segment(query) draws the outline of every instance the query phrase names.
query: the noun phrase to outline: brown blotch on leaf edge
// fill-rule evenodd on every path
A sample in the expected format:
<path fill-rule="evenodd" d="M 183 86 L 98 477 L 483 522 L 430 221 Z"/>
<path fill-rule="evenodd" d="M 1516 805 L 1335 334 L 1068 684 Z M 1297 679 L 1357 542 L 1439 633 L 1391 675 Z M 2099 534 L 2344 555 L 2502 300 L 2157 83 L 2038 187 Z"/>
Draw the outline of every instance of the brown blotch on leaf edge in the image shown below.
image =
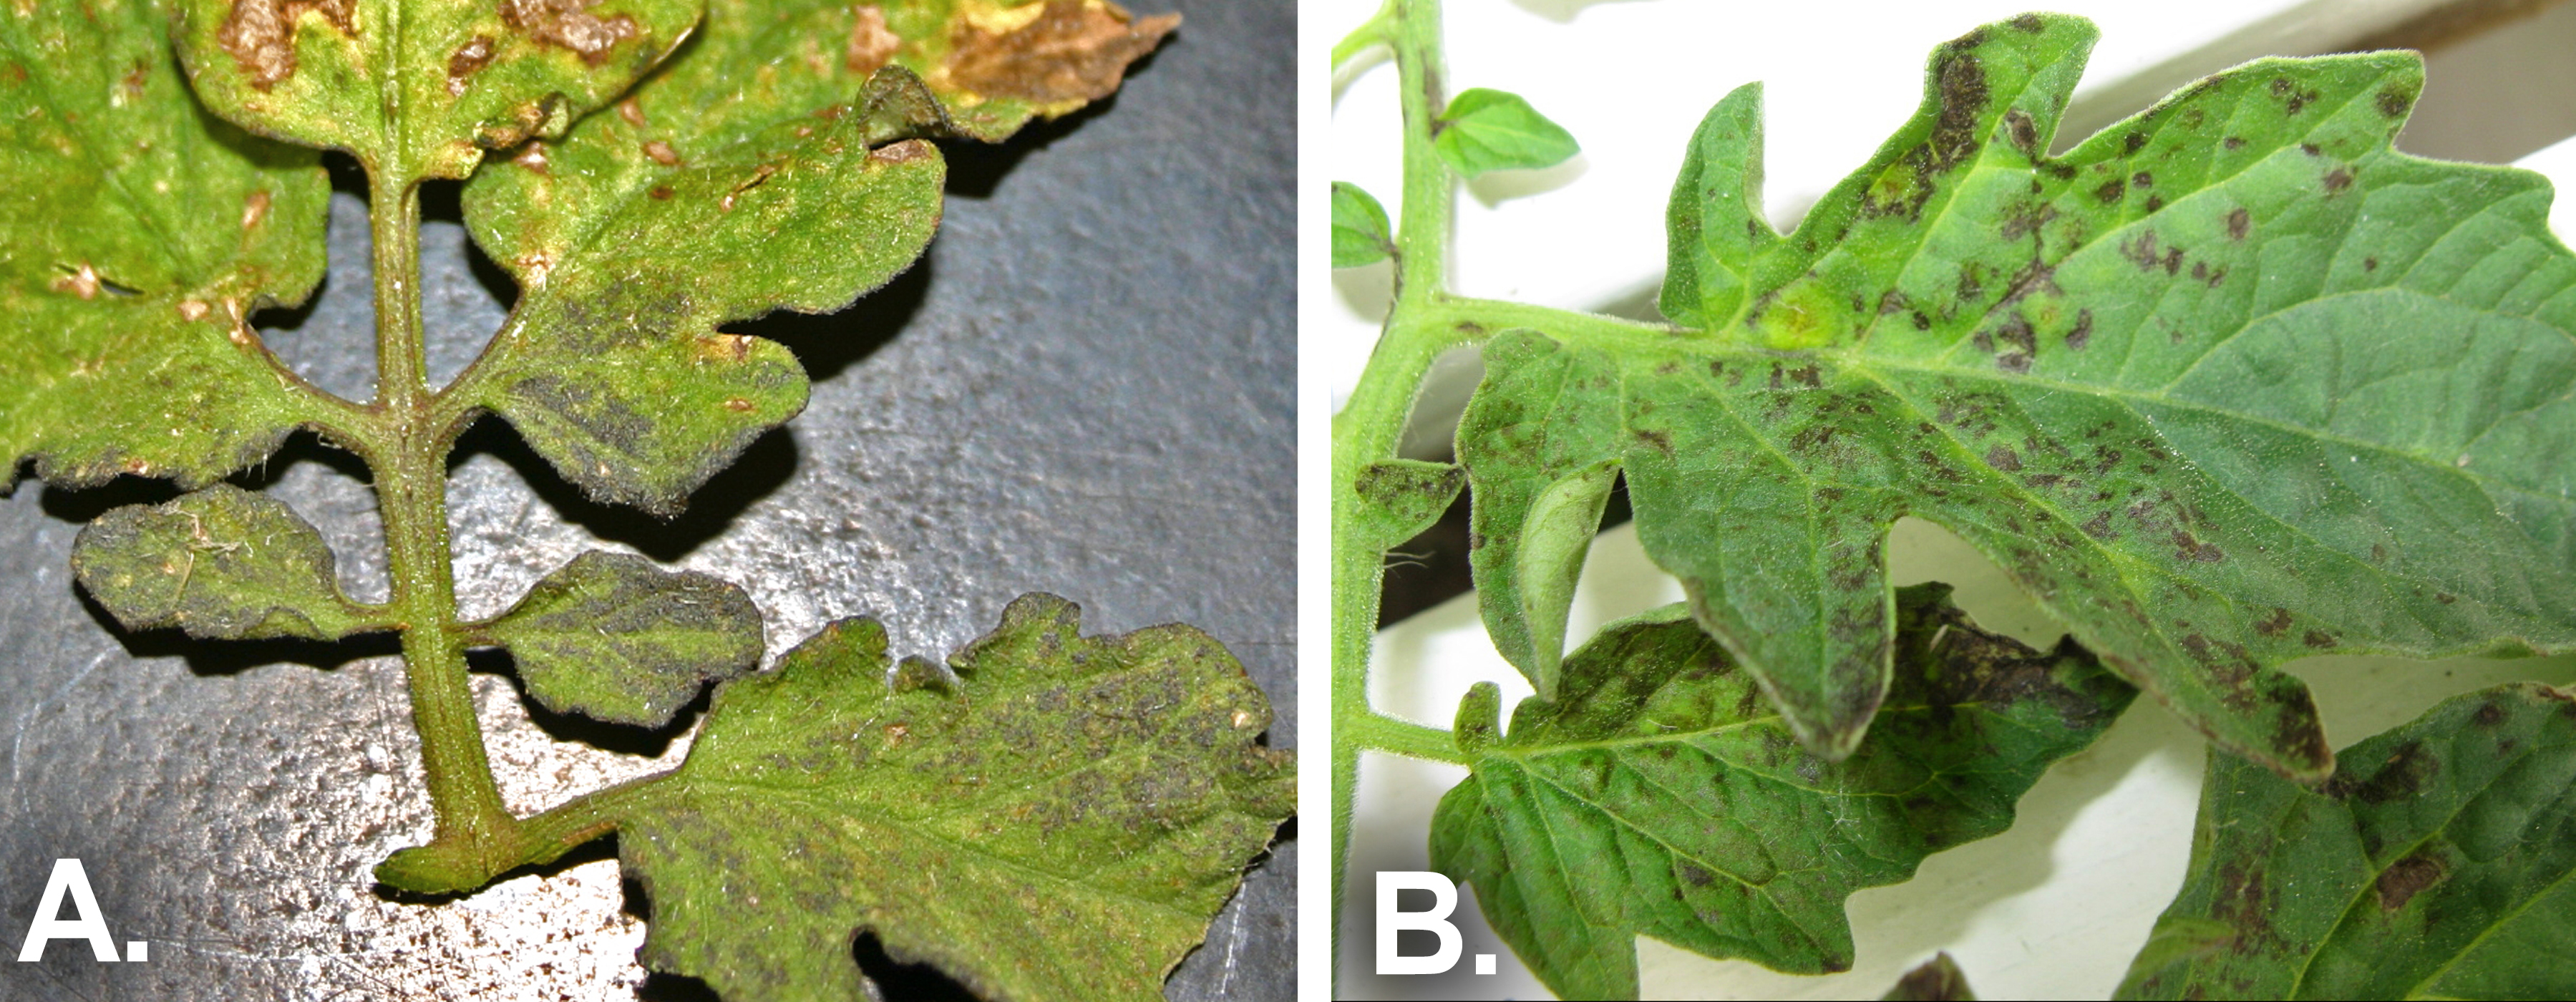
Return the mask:
<path fill-rule="evenodd" d="M 237 0 L 217 34 L 217 43 L 230 53 L 253 87 L 264 92 L 296 73 L 295 37 L 299 22 L 306 13 L 318 13 L 343 35 L 353 34 L 352 19 L 357 0 Z"/>
<path fill-rule="evenodd" d="M 587 66 L 597 67 L 605 64 L 611 50 L 620 42 L 637 36 L 639 29 L 633 18 L 622 14 L 604 20 L 586 12 L 601 0 L 500 0 L 500 11 L 506 25 L 523 33 L 540 44 L 557 46 L 579 55 Z"/>
<path fill-rule="evenodd" d="M 953 34 L 945 67 L 952 82 L 987 98 L 1014 98 L 1041 104 L 1098 100 L 1116 91 L 1129 64 L 1153 50 L 1181 21 L 1179 14 L 1165 14 L 1131 21 L 1113 8 L 1088 6 L 1077 0 L 1048 0 L 1038 17 L 1013 30 L 992 33 L 962 21 Z"/>

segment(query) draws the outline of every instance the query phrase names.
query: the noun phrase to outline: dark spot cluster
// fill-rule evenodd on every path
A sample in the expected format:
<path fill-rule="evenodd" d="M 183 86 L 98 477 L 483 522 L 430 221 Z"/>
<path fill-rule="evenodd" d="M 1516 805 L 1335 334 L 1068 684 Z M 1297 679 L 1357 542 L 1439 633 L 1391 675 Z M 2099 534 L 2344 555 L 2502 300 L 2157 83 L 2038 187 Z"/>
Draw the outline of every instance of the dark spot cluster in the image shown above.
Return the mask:
<path fill-rule="evenodd" d="M 2300 115 L 2305 107 L 2321 98 L 2320 92 L 2313 89 L 2303 89 L 2287 77 L 2274 77 L 2269 87 L 2271 94 L 2284 102 L 2285 114 L 2292 116 Z"/>
<path fill-rule="evenodd" d="M 2439 772 L 2439 761 L 2418 741 L 2410 740 L 2397 746 L 2368 778 L 2355 777 L 2339 772 L 2325 787 L 2325 794 L 2342 799 L 2357 799 L 2366 804 L 2375 805 L 2415 796 Z"/>

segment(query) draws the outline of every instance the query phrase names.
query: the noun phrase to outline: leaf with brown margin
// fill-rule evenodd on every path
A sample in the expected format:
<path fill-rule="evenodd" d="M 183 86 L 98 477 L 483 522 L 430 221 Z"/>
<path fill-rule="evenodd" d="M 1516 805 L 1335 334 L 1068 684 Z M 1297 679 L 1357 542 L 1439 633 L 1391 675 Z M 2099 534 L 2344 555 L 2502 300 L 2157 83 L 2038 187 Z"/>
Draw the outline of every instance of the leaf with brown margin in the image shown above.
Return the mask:
<path fill-rule="evenodd" d="M 917 659 L 900 666 L 890 687 L 883 629 L 869 619 L 836 623 L 788 654 L 776 670 L 724 684 L 683 767 L 620 821 L 620 860 L 651 898 L 652 923 L 639 957 L 651 968 L 702 977 L 733 1002 L 861 998 L 852 939 L 871 931 L 895 959 L 932 964 L 989 999 L 1160 999 L 1163 976 L 1204 937 L 1206 925 L 1295 803 L 1292 756 L 1254 743 L 1271 719 L 1267 701 L 1220 645 L 1198 630 L 1172 624 L 1109 637 L 1079 637 L 1078 609 L 1055 596 L 1028 595 L 1012 603 L 998 628 L 952 657 L 955 675 Z"/>
<path fill-rule="evenodd" d="M 1118 88 L 1127 65 L 1152 50 L 1181 22 L 1177 13 L 1133 20 L 1124 10 L 1102 0 L 1046 0 L 1013 8 L 996 8 L 982 17 L 962 17 L 951 38 L 951 50 L 943 64 L 945 82 L 983 98 L 1021 100 L 1040 109 L 1066 109 L 1108 96 Z"/>
<path fill-rule="evenodd" d="M 2345 749 L 2337 773 L 2321 792 L 2294 785 L 2239 757 L 2211 754 L 2186 879 L 2115 998 L 2562 998 L 2576 992 L 2576 764 L 2576 704 L 2565 691 L 2522 682 L 2447 699 L 2414 721 Z"/>
<path fill-rule="evenodd" d="M 1548 487 L 1607 462 L 1625 475 L 1643 549 L 1684 584 L 1695 619 L 1751 670 L 1809 748 L 1832 758 L 1855 748 L 1886 692 L 1892 634 L 1882 546 L 1891 523 L 1908 514 L 1941 524 L 1978 548 L 2109 665 L 2223 746 L 2292 775 L 2322 779 L 2333 763 L 2305 687 L 2275 666 L 2323 650 L 2415 656 L 2576 648 L 2576 393 L 2576 262 L 2547 230 L 2548 183 L 2525 171 L 2414 159 L 2389 147 L 2423 81 L 2417 55 L 2386 53 L 2254 62 L 2205 81 L 2055 157 L 2046 152 L 2095 33 L 2080 19 L 2030 14 L 1976 31 L 1935 51 L 1918 114 L 1783 237 L 1758 213 L 1759 107 L 1749 89 L 1722 101 L 1698 132 L 1673 197 L 1671 275 L 1662 306 L 1679 331 L 1589 328 L 1498 334 L 1458 437 L 1485 546 L 1472 555 L 1486 621 L 1504 653 L 1546 689 L 1552 650 L 1537 623 L 1566 600 L 1531 596 L 1520 564 L 1574 546 L 1533 521 Z"/>
<path fill-rule="evenodd" d="M 2093 743 L 2136 693 L 2069 640 L 2046 654 L 1980 629 L 1948 603 L 1948 585 L 1926 584 L 1897 591 L 1895 683 L 1877 728 L 1851 757 L 1832 763 L 1803 749 L 1748 675 L 1676 605 L 1613 624 L 1565 661 L 1556 699 L 1524 699 L 1500 739 L 1489 688 L 1472 698 L 1485 720 L 1459 722 L 1471 776 L 1443 797 L 1432 820 L 1432 867 L 1474 888 L 1485 918 L 1538 977 L 1561 998 L 1636 998 L 1636 938 L 1641 934 L 1714 958 L 1742 957 L 1793 974 L 1848 970 L 1855 950 L 1843 903 L 1854 890 L 1901 882 L 1932 852 L 1998 833 L 2012 822 L 2015 802 L 2050 764 Z"/>
<path fill-rule="evenodd" d="M 707 685 L 756 669 L 765 646 L 761 614 L 742 589 L 724 580 L 696 572 L 670 572 L 637 555 L 589 551 L 545 577 L 505 614 L 471 628 L 477 641 L 508 649 L 528 693 L 550 711 L 643 728 L 662 728 Z"/>
<path fill-rule="evenodd" d="M 194 488 L 267 457 L 291 430 L 322 415 L 321 405 L 271 360 L 244 318 L 270 304 L 300 302 L 321 278 L 327 181 L 315 154 L 261 141 L 201 114 L 167 51 L 167 7 L 149 0 L 103 0 L 83 5 L 49 4 L 0 16 L 0 176 L 0 336 L 0 463 L 10 467 L 0 491 L 12 484 L 18 461 L 33 454 L 36 474 L 54 483 L 89 486 L 128 473 L 167 477 Z"/>
<path fill-rule="evenodd" d="M 129 630 L 176 628 L 200 639 L 340 638 L 357 632 L 390 628 L 375 611 L 345 597 L 338 586 L 334 556 L 317 531 L 278 499 L 223 484 L 158 505 L 117 507 L 84 527 L 73 550 L 72 567 L 83 588 Z"/>
<path fill-rule="evenodd" d="M 685 39 L 698 16 L 698 0 L 174 0 L 183 15 L 177 45 L 198 92 L 215 112 L 256 132 L 305 145 L 349 151 L 390 181 L 466 177 L 488 150 L 512 146 L 532 136 L 560 134 L 574 119 L 624 90 Z"/>
<path fill-rule="evenodd" d="M 1882 1002 L 1975 1002 L 1976 998 L 1963 973 L 1949 954 L 1942 952 L 1905 974 L 1882 998 Z"/>

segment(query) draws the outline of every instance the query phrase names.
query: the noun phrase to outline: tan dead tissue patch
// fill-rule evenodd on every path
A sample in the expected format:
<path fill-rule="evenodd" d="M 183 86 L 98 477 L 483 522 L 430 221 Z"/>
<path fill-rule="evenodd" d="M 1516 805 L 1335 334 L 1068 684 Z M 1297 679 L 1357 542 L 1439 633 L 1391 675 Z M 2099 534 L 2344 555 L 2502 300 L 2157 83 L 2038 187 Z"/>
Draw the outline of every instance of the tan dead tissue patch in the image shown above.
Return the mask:
<path fill-rule="evenodd" d="M 1041 12 L 1022 26 L 1006 31 L 989 31 L 970 22 L 959 25 L 945 68 L 952 83 L 988 98 L 1015 98 L 1041 104 L 1098 100 L 1116 91 L 1129 64 L 1154 49 L 1182 20 L 1177 13 L 1134 20 L 1113 5 L 1072 0 L 1047 0 Z"/>

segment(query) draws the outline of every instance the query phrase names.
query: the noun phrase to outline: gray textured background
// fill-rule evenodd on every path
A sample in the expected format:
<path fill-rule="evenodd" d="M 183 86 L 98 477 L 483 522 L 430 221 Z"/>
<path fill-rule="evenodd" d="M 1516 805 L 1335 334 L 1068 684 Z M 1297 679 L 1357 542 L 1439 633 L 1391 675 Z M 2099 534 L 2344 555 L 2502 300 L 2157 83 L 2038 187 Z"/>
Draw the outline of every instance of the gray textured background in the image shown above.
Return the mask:
<path fill-rule="evenodd" d="M 543 573 L 593 545 L 620 547 L 741 582 L 764 608 L 772 657 L 832 618 L 866 613 L 887 622 L 897 652 L 940 656 L 990 627 L 1015 594 L 1050 590 L 1081 602 L 1094 632 L 1186 620 L 1226 642 L 1275 701 L 1274 746 L 1294 747 L 1293 7 L 1285 0 L 1144 0 L 1139 13 L 1184 10 L 1185 25 L 1111 103 L 996 148 L 950 148 L 953 175 L 946 227 L 925 260 L 887 289 L 832 318 L 780 317 L 730 328 L 788 342 L 815 378 L 810 409 L 711 483 L 672 525 L 585 502 L 494 421 L 467 435 L 450 485 L 460 587 L 469 617 L 499 611 Z M 200 644 L 115 630 L 76 593 L 65 562 L 80 523 L 111 506 L 167 496 L 147 483 L 68 493 L 28 482 L 0 503 L 0 756 L 0 947 L 14 957 L 54 857 L 82 858 L 116 938 L 152 941 L 149 964 L 95 964 L 81 944 L 58 942 L 40 964 L 0 959 L 0 999 L 611 999 L 704 998 L 702 987 L 644 976 L 632 960 L 643 929 L 603 852 L 434 907 L 385 899 L 367 868 L 431 828 L 398 667 L 377 648 Z M 620 733 L 534 712 L 505 675 L 482 673 L 474 684 L 506 797 L 523 813 L 598 784 L 676 763 L 685 735 Z M 1169 984 L 1171 998 L 1289 998 L 1295 989 L 1293 826 Z M 329 389 L 363 396 L 372 372 L 363 202 L 345 189 L 333 202 L 330 276 L 315 306 L 262 318 L 278 351 Z M 345 460 L 303 437 L 244 481 L 271 487 L 325 532 L 359 598 L 381 598 L 385 585 L 372 499 Z M 503 318 L 508 281 L 471 256 L 449 192 L 429 194 L 424 284 L 436 375 L 459 369 Z"/>

